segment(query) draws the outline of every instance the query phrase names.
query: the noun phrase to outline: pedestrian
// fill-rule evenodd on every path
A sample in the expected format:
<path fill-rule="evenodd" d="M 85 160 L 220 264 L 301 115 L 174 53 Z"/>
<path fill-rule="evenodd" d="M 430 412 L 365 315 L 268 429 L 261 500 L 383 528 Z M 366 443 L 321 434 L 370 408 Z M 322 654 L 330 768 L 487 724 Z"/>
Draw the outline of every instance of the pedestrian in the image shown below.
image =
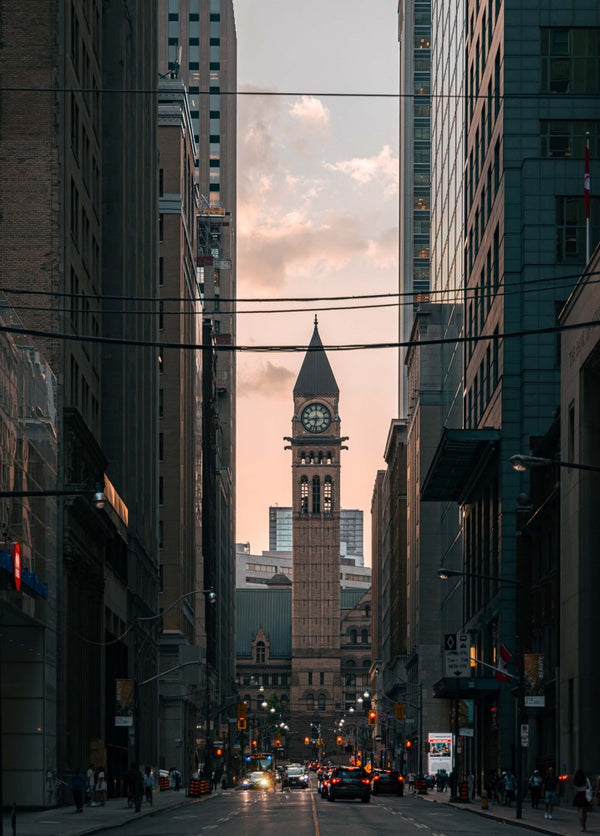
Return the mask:
<path fill-rule="evenodd" d="M 86 776 L 85 798 L 88 806 L 95 806 L 94 800 L 95 778 L 94 765 L 90 764 L 87 771 Z"/>
<path fill-rule="evenodd" d="M 76 810 L 79 813 L 83 812 L 83 807 L 86 789 L 86 777 L 82 769 L 78 767 L 71 775 L 69 781 L 69 785 L 72 791 L 73 799 Z"/>
<path fill-rule="evenodd" d="M 228 785 L 228 780 L 226 766 L 223 766 L 223 769 L 221 777 L 221 787 L 222 789 L 226 789 Z"/>
<path fill-rule="evenodd" d="M 217 787 L 217 779 L 216 770 L 213 770 L 211 774 L 211 791 L 216 791 Z"/>
<path fill-rule="evenodd" d="M 99 767 L 96 778 L 94 798 L 96 805 L 103 806 L 105 805 L 107 796 L 107 785 L 105 772 L 103 767 Z"/>
<path fill-rule="evenodd" d="M 46 777 L 47 806 L 53 806 L 56 802 L 56 776 L 54 770 L 47 770 Z"/>
<path fill-rule="evenodd" d="M 581 769 L 577 769 L 573 779 L 575 794 L 573 804 L 577 809 L 579 822 L 581 831 L 584 832 L 586 829 L 587 816 L 588 808 L 592 799 L 592 788 L 589 779 Z"/>
<path fill-rule="evenodd" d="M 545 819 L 552 819 L 552 812 L 557 800 L 558 779 L 554 773 L 553 767 L 549 767 L 543 783 L 545 804 Z"/>
<path fill-rule="evenodd" d="M 147 766 L 146 767 L 144 778 L 145 796 L 148 803 L 152 804 L 153 799 L 154 783 L 154 776 L 152 772 L 151 767 Z"/>
<path fill-rule="evenodd" d="M 505 800 L 506 806 L 511 807 L 512 803 L 515 799 L 515 779 L 511 771 L 507 770 L 504 774 L 504 788 Z"/>
<path fill-rule="evenodd" d="M 468 794 L 470 800 L 474 800 L 475 796 L 475 776 L 473 770 L 470 770 L 467 777 L 468 787 Z"/>
<path fill-rule="evenodd" d="M 414 772 L 410 771 L 409 772 L 407 776 L 408 785 L 408 789 L 410 793 L 414 793 L 415 783 L 415 777 Z"/>
<path fill-rule="evenodd" d="M 535 769 L 529 779 L 528 784 L 531 795 L 531 804 L 533 809 L 538 809 L 542 787 L 542 779 L 539 770 Z"/>
<path fill-rule="evenodd" d="M 176 767 L 173 772 L 174 781 L 175 789 L 177 792 L 180 790 L 181 784 L 181 774 L 180 772 Z"/>

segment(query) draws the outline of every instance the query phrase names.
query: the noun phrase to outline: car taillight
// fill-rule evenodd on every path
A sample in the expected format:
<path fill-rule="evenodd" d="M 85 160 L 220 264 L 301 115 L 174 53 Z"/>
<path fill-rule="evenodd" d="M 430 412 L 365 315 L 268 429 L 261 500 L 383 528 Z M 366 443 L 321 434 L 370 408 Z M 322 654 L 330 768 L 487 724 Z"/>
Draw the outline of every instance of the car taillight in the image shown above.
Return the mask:
<path fill-rule="evenodd" d="M 398 776 L 398 780 L 399 782 L 403 782 L 404 779 L 403 776 Z"/>
<path fill-rule="evenodd" d="M 377 776 L 374 776 L 373 780 L 375 781 L 379 781 L 380 780 L 380 776 L 379 775 L 375 775 Z"/>
<path fill-rule="evenodd" d="M 362 780 L 361 778 L 361 783 L 365 784 L 369 784 L 370 783 L 369 779 L 367 779 L 363 778 Z"/>
<path fill-rule="evenodd" d="M 330 782 L 333 784 L 337 784 L 341 783 L 342 778 L 337 777 L 335 778 L 330 779 Z"/>

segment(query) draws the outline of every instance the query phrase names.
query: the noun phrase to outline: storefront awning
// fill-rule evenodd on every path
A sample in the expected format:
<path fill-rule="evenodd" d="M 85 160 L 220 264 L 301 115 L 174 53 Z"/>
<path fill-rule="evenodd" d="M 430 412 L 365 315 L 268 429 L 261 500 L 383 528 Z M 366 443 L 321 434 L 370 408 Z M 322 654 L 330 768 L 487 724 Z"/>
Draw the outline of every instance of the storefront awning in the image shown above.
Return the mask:
<path fill-rule="evenodd" d="M 459 677 L 455 678 L 445 677 L 435 683 L 433 687 L 434 697 L 449 699 L 472 699 L 477 700 L 497 693 L 501 683 L 494 677 Z"/>
<path fill-rule="evenodd" d="M 470 486 L 474 485 L 494 453 L 500 438 L 500 430 L 490 428 L 473 430 L 445 428 L 422 488 L 421 501 L 451 501 L 462 502 L 468 499 Z"/>

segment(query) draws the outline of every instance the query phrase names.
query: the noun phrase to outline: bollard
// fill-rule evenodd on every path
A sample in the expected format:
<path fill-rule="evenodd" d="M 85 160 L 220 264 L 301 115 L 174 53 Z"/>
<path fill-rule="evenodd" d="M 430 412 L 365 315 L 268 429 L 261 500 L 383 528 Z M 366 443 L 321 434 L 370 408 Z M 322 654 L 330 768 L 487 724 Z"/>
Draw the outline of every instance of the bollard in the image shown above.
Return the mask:
<path fill-rule="evenodd" d="M 481 795 L 481 809 L 483 810 L 487 810 L 488 808 L 488 799 L 487 792 L 486 790 L 482 790 Z"/>

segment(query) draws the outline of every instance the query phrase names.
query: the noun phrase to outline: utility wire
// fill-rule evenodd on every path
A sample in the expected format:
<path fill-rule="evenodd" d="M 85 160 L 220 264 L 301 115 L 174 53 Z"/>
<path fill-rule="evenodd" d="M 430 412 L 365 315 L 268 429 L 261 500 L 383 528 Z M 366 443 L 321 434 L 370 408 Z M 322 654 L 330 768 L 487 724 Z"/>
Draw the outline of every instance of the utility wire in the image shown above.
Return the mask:
<path fill-rule="evenodd" d="M 599 326 L 600 319 L 565 325 L 547 326 L 535 329 L 526 329 L 509 332 L 450 337 L 442 337 L 433 339 L 383 342 L 324 346 L 323 349 L 328 352 L 409 348 L 419 348 L 436 345 L 452 345 L 502 340 L 547 334 Z M 59 340 L 162 349 L 192 350 L 201 351 L 211 346 L 194 343 L 176 343 L 135 339 L 80 335 L 46 331 L 30 328 L 0 325 L 0 333 L 8 333 L 17 336 L 32 336 L 52 340 Z M 320 346 L 314 348 L 304 345 L 233 345 L 215 344 L 211 347 L 217 352 L 232 353 L 292 353 L 322 350 Z"/>

